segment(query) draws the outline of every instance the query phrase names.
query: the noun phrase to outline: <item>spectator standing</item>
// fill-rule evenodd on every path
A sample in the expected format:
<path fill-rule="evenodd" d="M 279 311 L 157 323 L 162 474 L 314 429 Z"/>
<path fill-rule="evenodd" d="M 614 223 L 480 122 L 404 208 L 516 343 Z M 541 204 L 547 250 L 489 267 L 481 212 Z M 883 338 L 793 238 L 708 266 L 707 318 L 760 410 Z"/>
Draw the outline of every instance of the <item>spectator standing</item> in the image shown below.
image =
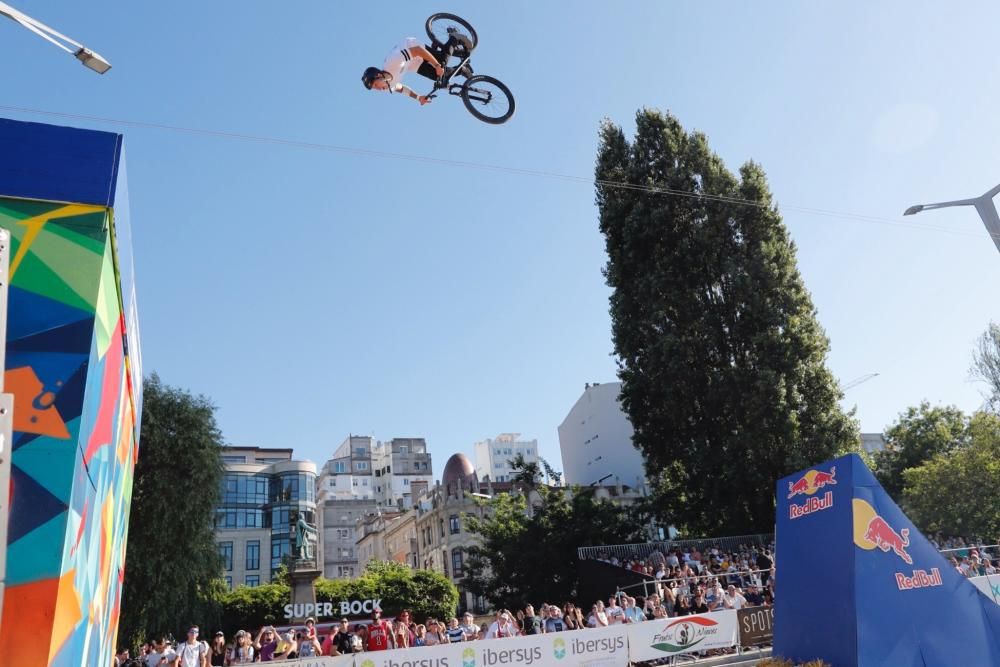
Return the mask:
<path fill-rule="evenodd" d="M 199 641 L 199 629 L 196 625 L 189 628 L 186 641 L 178 646 L 173 661 L 173 667 L 207 667 L 207 662 L 208 646 L 203 642 Z"/>
<path fill-rule="evenodd" d="M 593 628 L 600 627 L 607 627 L 609 624 L 608 618 L 602 601 L 598 601 L 595 605 L 592 606 L 591 614 L 587 617 L 587 627 Z"/>
<path fill-rule="evenodd" d="M 314 657 L 322 655 L 322 648 L 317 639 L 314 629 L 311 635 L 308 627 L 305 627 L 297 637 L 298 648 L 297 655 L 298 658 Z"/>
<path fill-rule="evenodd" d="M 479 628 L 475 625 L 473 613 L 469 612 L 465 612 L 463 615 L 463 622 L 459 626 L 463 631 L 465 635 L 465 641 L 472 641 L 478 638 Z"/>
<path fill-rule="evenodd" d="M 524 616 L 522 622 L 522 630 L 525 635 L 536 635 L 542 633 L 542 619 L 535 615 L 534 607 L 529 604 L 524 608 Z"/>
<path fill-rule="evenodd" d="M 415 629 L 414 632 L 415 635 L 412 646 L 415 647 L 419 647 L 426 646 L 426 628 L 424 624 L 418 624 Z"/>
<path fill-rule="evenodd" d="M 606 611 L 609 625 L 617 625 L 624 622 L 624 609 L 618 604 L 617 597 L 623 595 L 623 594 L 619 592 L 618 596 L 613 596 L 609 598 L 609 602 Z"/>
<path fill-rule="evenodd" d="M 446 631 L 449 639 L 449 643 L 454 643 L 461 642 L 466 640 L 466 632 L 459 624 L 457 617 L 452 617 L 449 621 L 447 630 Z"/>
<path fill-rule="evenodd" d="M 229 665 L 239 665 L 250 664 L 255 661 L 255 650 L 249 632 L 240 629 L 236 634 L 234 640 L 234 646 L 230 654 L 229 661 Z"/>
<path fill-rule="evenodd" d="M 562 617 L 562 613 L 558 607 L 553 605 L 548 608 L 548 618 L 546 618 L 544 626 L 544 632 L 547 633 L 561 632 L 566 630 L 567 626 Z"/>
<path fill-rule="evenodd" d="M 410 631 L 405 621 L 401 617 L 394 622 L 392 635 L 394 648 L 408 648 L 413 645 L 410 640 Z"/>
<path fill-rule="evenodd" d="M 430 646 L 449 643 L 449 638 L 443 627 L 436 619 L 432 618 L 428 620 L 427 627 L 427 631 L 425 639 L 425 645 Z"/>
<path fill-rule="evenodd" d="M 161 636 L 153 642 L 153 647 L 146 657 L 146 667 L 159 667 L 167 665 L 172 665 L 175 657 L 175 653 L 166 641 L 166 637 Z"/>
<path fill-rule="evenodd" d="M 765 549 L 758 555 L 756 563 L 757 569 L 763 571 L 761 585 L 766 586 L 767 585 L 770 571 L 774 564 L 769 550 Z"/>
<path fill-rule="evenodd" d="M 275 660 L 275 653 L 278 646 L 278 639 L 277 634 L 272 626 L 264 626 L 259 630 L 256 638 L 254 639 L 253 646 L 259 656 L 260 662 L 268 662 Z"/>
<path fill-rule="evenodd" d="M 506 638 L 516 636 L 517 632 L 514 626 L 513 620 L 508 610 L 497 611 L 496 619 L 488 628 L 485 634 L 486 639 Z"/>
<path fill-rule="evenodd" d="M 381 611 L 377 609 L 372 612 L 372 622 L 367 629 L 367 636 L 366 649 L 369 651 L 380 651 L 389 649 L 392 638 L 392 630 L 388 623 L 381 619 Z"/>
<path fill-rule="evenodd" d="M 214 636 L 209 651 L 209 664 L 213 667 L 224 667 L 226 664 L 227 653 L 225 637 L 223 631 L 217 631 Z"/>
<path fill-rule="evenodd" d="M 690 609 L 690 614 L 704 614 L 710 611 L 703 594 L 700 590 L 696 595 Z"/>

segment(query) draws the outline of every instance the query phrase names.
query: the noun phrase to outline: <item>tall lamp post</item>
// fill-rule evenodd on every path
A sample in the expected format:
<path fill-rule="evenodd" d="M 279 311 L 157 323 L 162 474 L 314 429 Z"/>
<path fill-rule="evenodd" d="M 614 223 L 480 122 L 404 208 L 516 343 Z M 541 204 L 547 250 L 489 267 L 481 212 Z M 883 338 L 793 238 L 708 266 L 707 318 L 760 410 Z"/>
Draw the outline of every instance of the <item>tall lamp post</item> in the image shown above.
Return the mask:
<path fill-rule="evenodd" d="M 903 215 L 912 215 L 927 210 L 958 206 L 974 206 L 982 220 L 998 250 L 1000 250 L 1000 216 L 993 201 L 994 197 L 1000 192 L 999 184 L 979 197 L 968 199 L 937 203 L 910 206 Z"/>
<path fill-rule="evenodd" d="M 100 55 L 81 44 L 17 10 L 4 2 L 0 2 L 0 16 L 4 16 L 12 20 L 76 57 L 83 65 L 100 74 L 104 74 L 111 68 L 111 64 Z"/>

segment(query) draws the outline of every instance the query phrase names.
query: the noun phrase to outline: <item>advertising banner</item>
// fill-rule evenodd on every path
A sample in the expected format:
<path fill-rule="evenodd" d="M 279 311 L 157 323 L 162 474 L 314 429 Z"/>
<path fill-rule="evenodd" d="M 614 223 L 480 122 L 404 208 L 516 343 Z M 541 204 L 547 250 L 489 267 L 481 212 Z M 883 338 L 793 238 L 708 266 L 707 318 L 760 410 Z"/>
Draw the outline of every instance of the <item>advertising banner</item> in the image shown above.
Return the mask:
<path fill-rule="evenodd" d="M 355 667 L 355 656 L 340 656 L 336 657 L 322 656 L 324 657 L 303 658 L 303 659 L 287 661 L 276 661 L 275 664 L 284 667 Z"/>
<path fill-rule="evenodd" d="M 771 643 L 773 639 L 773 629 L 774 607 L 759 606 L 741 609 L 737 611 L 740 645 L 745 647 Z"/>
<path fill-rule="evenodd" d="M 969 578 L 969 581 L 975 585 L 982 593 L 1000 605 L 1000 575 L 993 575 L 991 576 L 982 576 Z"/>
<path fill-rule="evenodd" d="M 737 613 L 734 609 L 719 612 L 655 620 L 626 626 L 630 656 L 632 661 L 646 661 L 667 657 L 678 654 L 736 646 L 738 636 Z"/>

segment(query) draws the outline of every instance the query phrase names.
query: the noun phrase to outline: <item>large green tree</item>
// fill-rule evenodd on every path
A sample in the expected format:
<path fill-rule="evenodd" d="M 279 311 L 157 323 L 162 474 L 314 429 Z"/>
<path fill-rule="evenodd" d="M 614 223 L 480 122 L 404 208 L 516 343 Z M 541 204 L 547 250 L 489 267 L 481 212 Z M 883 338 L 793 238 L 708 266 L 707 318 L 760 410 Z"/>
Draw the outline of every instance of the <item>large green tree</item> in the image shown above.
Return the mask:
<path fill-rule="evenodd" d="M 904 471 L 919 466 L 936 456 L 957 449 L 968 442 L 968 419 L 962 411 L 953 406 L 932 406 L 925 401 L 916 407 L 912 406 L 899 415 L 896 421 L 885 431 L 886 449 L 873 455 L 876 476 L 886 491 L 898 502 L 902 499 L 904 487 Z"/>
<path fill-rule="evenodd" d="M 613 339 L 622 385 L 622 404 L 634 428 L 634 443 L 645 456 L 647 473 L 656 486 L 663 520 L 691 532 L 709 534 L 769 531 L 774 527 L 774 485 L 777 478 L 859 446 L 856 422 L 837 405 L 843 394 L 824 362 L 830 347 L 796 265 L 795 249 L 774 203 L 762 167 L 748 161 L 735 176 L 711 150 L 704 134 L 687 132 L 671 114 L 648 109 L 637 112 L 635 137 L 629 142 L 621 128 L 607 121 L 602 127 L 596 168 L 597 201 L 608 257 L 605 276 L 613 292 L 610 299 Z"/>
<path fill-rule="evenodd" d="M 979 411 L 969 420 L 964 445 L 933 456 L 918 466 L 904 470 L 905 487 L 903 505 L 909 515 L 923 531 L 968 537 L 980 537 L 992 544 L 1000 534 L 1000 417 Z"/>
<path fill-rule="evenodd" d="M 470 515 L 465 516 L 466 529 L 480 537 L 480 543 L 467 549 L 465 585 L 472 593 L 483 596 L 496 607 L 519 608 L 528 603 L 552 602 L 575 598 L 579 585 L 577 547 L 633 542 L 641 538 L 644 524 L 641 518 L 605 500 L 595 499 L 595 489 L 586 487 L 569 489 L 539 485 L 534 488 L 540 498 L 532 512 L 528 511 L 526 495 L 521 493 L 497 495 L 482 502 L 489 507 L 483 518 Z"/>
<path fill-rule="evenodd" d="M 215 420 L 214 407 L 208 399 L 165 384 L 154 374 L 145 380 L 139 455 L 135 466 L 119 635 L 123 643 L 136 642 L 156 634 L 170 632 L 179 636 L 186 625 L 194 622 L 210 626 L 219 621 L 218 584 L 221 565 L 213 530 L 214 510 L 219 499 L 223 469 L 221 458 L 222 437 Z"/>

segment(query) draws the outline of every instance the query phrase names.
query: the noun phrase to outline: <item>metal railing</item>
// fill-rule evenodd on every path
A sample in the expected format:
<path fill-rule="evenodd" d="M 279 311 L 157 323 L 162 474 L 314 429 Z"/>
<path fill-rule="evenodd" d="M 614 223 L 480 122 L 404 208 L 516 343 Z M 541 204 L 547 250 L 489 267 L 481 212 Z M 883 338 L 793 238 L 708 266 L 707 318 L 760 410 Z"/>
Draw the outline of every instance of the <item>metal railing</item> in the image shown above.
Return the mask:
<path fill-rule="evenodd" d="M 679 584 L 693 580 L 700 582 L 715 578 L 720 580 L 724 588 L 728 585 L 728 577 L 732 576 L 741 578 L 747 575 L 758 575 L 757 579 L 762 583 L 755 585 L 763 585 L 764 573 L 770 574 L 770 570 L 757 569 L 755 570 L 745 570 L 734 572 L 710 573 L 681 578 L 665 578 L 657 580 L 649 580 L 633 584 L 618 587 L 618 591 L 627 592 L 631 589 L 643 588 L 643 597 L 648 597 L 652 594 L 662 595 L 662 586 L 675 582 Z"/>
<path fill-rule="evenodd" d="M 667 540 L 644 543 L 578 547 L 578 559 L 583 560 L 592 559 L 615 558 L 622 562 L 629 560 L 645 560 L 654 552 L 665 554 L 669 551 L 692 549 L 704 552 L 714 547 L 725 553 L 737 552 L 755 547 L 759 549 L 768 548 L 773 542 L 773 533 L 741 536 L 677 540 Z"/>

